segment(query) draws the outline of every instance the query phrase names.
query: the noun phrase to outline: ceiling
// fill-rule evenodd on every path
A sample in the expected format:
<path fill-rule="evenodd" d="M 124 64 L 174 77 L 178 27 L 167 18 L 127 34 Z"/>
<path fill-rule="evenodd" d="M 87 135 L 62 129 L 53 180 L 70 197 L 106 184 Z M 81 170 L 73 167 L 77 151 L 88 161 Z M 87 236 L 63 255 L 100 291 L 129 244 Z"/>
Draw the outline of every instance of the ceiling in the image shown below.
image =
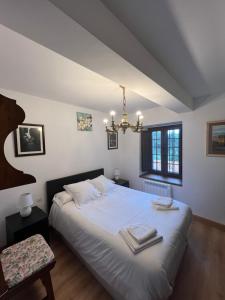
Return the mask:
<path fill-rule="evenodd" d="M 152 56 L 126 27 L 110 11 L 100 0 L 66 0 L 62 1 L 54 0 L 49 1 L 23 0 L 18 1 L 12 0 L 1 0 L 0 5 L 0 16 L 1 24 L 19 33 L 37 43 L 95 72 L 112 81 L 125 86 L 131 91 L 158 105 L 162 105 L 177 112 L 187 111 L 193 108 L 193 101 L 191 97 L 177 82 L 157 60 Z"/>
<path fill-rule="evenodd" d="M 225 40 L 224 36 L 225 18 L 225 0 L 169 0 L 165 1 L 145 0 L 134 1 L 124 0 L 101 0 L 137 38 L 146 48 L 167 70 L 193 98 L 203 98 L 219 94 L 225 92 Z"/>
<path fill-rule="evenodd" d="M 0 75 L 1 87 L 21 91 L 39 96 L 84 106 L 100 110 L 107 111 L 112 108 L 119 110 L 121 103 L 121 92 L 117 84 L 124 84 L 129 91 L 127 95 L 130 111 L 149 108 L 161 105 L 177 112 L 189 111 L 201 103 L 225 92 L 225 41 L 223 29 L 225 25 L 225 2 L 221 0 L 157 0 L 142 0 L 136 1 L 122 0 L 53 0 L 49 1 L 23 0 L 1 0 L 0 7 L 0 18 L 3 25 L 0 29 L 1 44 L 0 61 L 4 71 Z M 16 59 L 20 52 L 20 60 Z"/>
<path fill-rule="evenodd" d="M 1 88 L 22 92 L 37 96 L 55 100 L 107 112 L 113 109 L 119 112 L 122 110 L 122 91 L 118 84 L 101 76 L 62 56 L 5 27 L 0 24 L 0 40 L 5 42 L 1 44 L 0 59 L 1 70 L 0 75 L 0 80 Z M 138 109 L 143 110 L 157 106 L 156 104 L 128 90 L 126 93 L 128 112 L 134 112 Z"/>

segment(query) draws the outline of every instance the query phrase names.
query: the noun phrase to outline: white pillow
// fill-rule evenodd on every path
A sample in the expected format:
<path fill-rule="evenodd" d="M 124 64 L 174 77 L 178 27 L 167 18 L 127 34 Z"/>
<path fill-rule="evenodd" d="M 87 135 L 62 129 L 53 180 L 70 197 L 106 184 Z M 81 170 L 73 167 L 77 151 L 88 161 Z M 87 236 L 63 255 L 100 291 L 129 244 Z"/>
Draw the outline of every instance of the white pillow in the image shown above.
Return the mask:
<path fill-rule="evenodd" d="M 68 185 L 63 186 L 66 191 L 71 195 L 77 207 L 81 207 L 80 206 L 93 200 L 95 200 L 101 196 L 100 192 L 91 184 L 87 181 L 82 181 L 80 182 Z"/>
<path fill-rule="evenodd" d="M 103 194 L 105 194 L 110 191 L 114 189 L 116 186 L 114 182 L 114 181 L 111 180 L 102 175 L 99 176 L 91 180 L 89 180 L 90 183 Z"/>
<path fill-rule="evenodd" d="M 53 201 L 60 207 L 61 207 L 67 203 L 73 200 L 72 196 L 68 193 L 65 191 L 61 191 L 63 192 L 60 192 L 54 195 Z"/>
<path fill-rule="evenodd" d="M 62 208 L 63 206 L 63 205 L 60 200 L 56 197 L 54 195 L 53 202 L 57 204 L 58 207 Z"/>

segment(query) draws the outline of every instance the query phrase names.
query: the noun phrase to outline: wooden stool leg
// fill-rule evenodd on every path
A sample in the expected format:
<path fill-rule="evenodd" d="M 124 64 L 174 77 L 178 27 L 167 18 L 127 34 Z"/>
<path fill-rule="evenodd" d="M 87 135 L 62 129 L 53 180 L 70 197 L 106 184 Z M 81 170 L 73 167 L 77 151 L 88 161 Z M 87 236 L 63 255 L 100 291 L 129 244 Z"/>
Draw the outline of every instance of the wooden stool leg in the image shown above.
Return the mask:
<path fill-rule="evenodd" d="M 53 288 L 51 279 L 50 272 L 46 273 L 44 276 L 43 275 L 41 279 L 43 284 L 45 287 L 47 294 L 47 299 L 50 300 L 55 300 Z"/>
<path fill-rule="evenodd" d="M 5 281 L 3 272 L 2 268 L 1 259 L 0 262 L 0 300 L 4 300 L 8 299 L 7 295 L 8 293 L 7 294 L 8 290 L 8 287 Z"/>

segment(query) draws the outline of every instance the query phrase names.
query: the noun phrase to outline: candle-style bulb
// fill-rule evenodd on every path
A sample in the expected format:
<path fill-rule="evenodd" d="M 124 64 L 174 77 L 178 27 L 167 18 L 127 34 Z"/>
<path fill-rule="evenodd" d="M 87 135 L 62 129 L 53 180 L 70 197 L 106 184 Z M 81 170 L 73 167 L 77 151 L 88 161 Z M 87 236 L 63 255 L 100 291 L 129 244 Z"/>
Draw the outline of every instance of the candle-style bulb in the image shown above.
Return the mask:
<path fill-rule="evenodd" d="M 137 111 L 136 114 L 137 116 L 141 116 L 142 112 L 141 114 L 141 111 Z"/>
<path fill-rule="evenodd" d="M 106 126 L 108 122 L 108 119 L 104 119 L 103 122 Z"/>

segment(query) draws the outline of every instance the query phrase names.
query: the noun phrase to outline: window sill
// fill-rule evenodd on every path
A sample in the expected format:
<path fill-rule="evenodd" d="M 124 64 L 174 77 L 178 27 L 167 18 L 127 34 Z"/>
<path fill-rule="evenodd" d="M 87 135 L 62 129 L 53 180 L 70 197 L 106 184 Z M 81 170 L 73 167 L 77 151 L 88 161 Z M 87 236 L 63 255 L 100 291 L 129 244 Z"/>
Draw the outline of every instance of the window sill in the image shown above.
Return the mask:
<path fill-rule="evenodd" d="M 143 174 L 139 176 L 142 178 L 147 179 L 160 182 L 169 184 L 178 186 L 182 186 L 182 179 L 178 178 L 166 177 L 154 174 Z"/>

